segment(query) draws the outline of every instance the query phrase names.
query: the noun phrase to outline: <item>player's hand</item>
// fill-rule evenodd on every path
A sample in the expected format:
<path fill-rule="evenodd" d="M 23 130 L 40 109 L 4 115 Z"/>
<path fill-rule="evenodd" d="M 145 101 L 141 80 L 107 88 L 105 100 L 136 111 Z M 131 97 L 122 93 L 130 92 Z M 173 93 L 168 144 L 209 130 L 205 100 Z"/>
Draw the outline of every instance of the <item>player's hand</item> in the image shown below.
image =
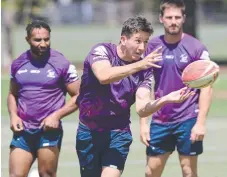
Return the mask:
<path fill-rule="evenodd" d="M 161 53 L 162 46 L 161 46 L 155 50 L 148 55 L 142 60 L 140 61 L 142 65 L 142 69 L 144 69 L 144 70 L 149 68 L 151 67 L 160 68 L 162 67 L 156 64 L 154 64 L 162 60 L 162 51 Z"/>
<path fill-rule="evenodd" d="M 142 123 L 144 124 L 140 124 L 140 141 L 145 145 L 148 147 L 149 146 L 150 136 L 150 129 L 148 124 L 146 123 Z"/>
<path fill-rule="evenodd" d="M 21 118 L 17 116 L 12 116 L 10 119 L 10 127 L 13 132 L 18 132 L 23 130 L 23 126 Z"/>
<path fill-rule="evenodd" d="M 60 118 L 55 112 L 53 113 L 44 119 L 43 120 L 40 125 L 40 128 L 43 128 L 44 131 L 48 130 L 55 129 L 59 128 L 60 120 Z"/>
<path fill-rule="evenodd" d="M 191 135 L 190 139 L 192 142 L 193 143 L 197 141 L 201 141 L 205 138 L 204 137 L 206 130 L 205 125 L 203 124 L 196 123 L 192 129 L 191 131 Z"/>
<path fill-rule="evenodd" d="M 174 91 L 170 93 L 167 95 L 166 96 L 168 102 L 176 103 L 180 103 L 184 101 L 195 94 L 195 92 L 191 91 L 189 88 L 185 87 L 179 90 L 175 91 Z"/>

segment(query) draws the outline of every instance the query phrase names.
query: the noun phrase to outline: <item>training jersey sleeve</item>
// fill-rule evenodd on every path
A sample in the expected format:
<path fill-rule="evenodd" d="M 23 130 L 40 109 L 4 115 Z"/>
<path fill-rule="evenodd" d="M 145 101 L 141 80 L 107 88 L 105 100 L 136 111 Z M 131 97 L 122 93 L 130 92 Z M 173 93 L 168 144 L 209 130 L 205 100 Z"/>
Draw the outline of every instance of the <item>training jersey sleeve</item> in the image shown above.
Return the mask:
<path fill-rule="evenodd" d="M 10 79 L 13 81 L 15 81 L 15 67 L 13 62 L 10 67 Z"/>
<path fill-rule="evenodd" d="M 207 48 L 197 39 L 188 35 L 187 34 L 182 42 L 182 45 L 184 48 L 189 54 L 192 60 L 193 63 L 193 61 L 202 60 L 210 60 L 210 56 Z"/>
<path fill-rule="evenodd" d="M 75 66 L 68 61 L 67 62 L 64 67 L 63 70 L 62 74 L 63 78 L 65 84 L 68 84 L 73 82 L 79 80 L 79 78 L 78 73 Z"/>
<path fill-rule="evenodd" d="M 26 52 L 25 52 L 12 62 L 12 63 L 10 67 L 10 79 L 15 82 L 16 82 L 16 74 L 17 72 L 20 76 L 20 74 L 28 72 L 28 71 L 29 70 L 25 69 L 20 70 L 20 69 L 27 61 L 25 55 L 26 57 Z"/>
<path fill-rule="evenodd" d="M 197 48 L 197 50 L 195 58 L 198 60 L 210 60 L 210 56 L 208 51 L 206 47 L 205 46 L 201 44 L 200 47 Z"/>
<path fill-rule="evenodd" d="M 147 69 L 144 73 L 144 80 L 139 84 L 138 89 L 140 87 L 144 87 L 150 89 L 148 90 L 152 90 L 153 82 L 154 77 L 153 79 L 153 73 L 151 69 L 148 70 Z"/>
<path fill-rule="evenodd" d="M 105 46 L 101 44 L 97 44 L 99 45 L 94 46 L 88 55 L 87 59 L 90 65 L 90 66 L 94 63 L 98 61 L 107 60 L 109 60 L 109 55 Z"/>

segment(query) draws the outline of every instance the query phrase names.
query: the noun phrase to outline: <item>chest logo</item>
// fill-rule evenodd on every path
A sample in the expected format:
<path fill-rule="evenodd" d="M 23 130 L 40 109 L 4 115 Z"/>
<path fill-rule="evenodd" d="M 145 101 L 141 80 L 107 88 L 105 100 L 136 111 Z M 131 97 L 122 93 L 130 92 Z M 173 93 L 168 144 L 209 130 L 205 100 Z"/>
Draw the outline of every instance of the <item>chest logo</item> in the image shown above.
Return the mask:
<path fill-rule="evenodd" d="M 188 62 L 188 58 L 187 54 L 182 54 L 180 57 L 180 62 L 183 63 L 187 63 Z"/>
<path fill-rule="evenodd" d="M 166 55 L 165 58 L 168 59 L 174 59 L 174 55 Z"/>
<path fill-rule="evenodd" d="M 28 72 L 28 70 L 26 69 L 22 70 L 18 70 L 18 74 L 20 74 Z"/>
<path fill-rule="evenodd" d="M 40 70 L 30 70 L 30 73 L 36 74 L 40 73 Z"/>
<path fill-rule="evenodd" d="M 48 75 L 47 73 L 47 77 L 51 78 L 55 78 L 56 76 L 55 77 L 55 72 L 51 69 L 47 71 Z"/>

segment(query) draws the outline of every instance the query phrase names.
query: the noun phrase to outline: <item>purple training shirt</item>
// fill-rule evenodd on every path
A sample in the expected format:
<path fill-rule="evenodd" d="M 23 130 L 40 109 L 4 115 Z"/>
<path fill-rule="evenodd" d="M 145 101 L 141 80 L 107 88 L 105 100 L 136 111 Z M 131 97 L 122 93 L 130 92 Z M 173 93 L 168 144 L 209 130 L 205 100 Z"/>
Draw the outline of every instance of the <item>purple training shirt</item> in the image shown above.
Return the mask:
<path fill-rule="evenodd" d="M 82 77 L 81 82 L 80 95 L 77 100 L 77 104 L 79 105 L 80 113 L 80 121 L 86 125 L 91 129 L 99 131 L 103 131 L 113 129 L 124 129 L 129 127 L 130 121 L 130 109 L 131 105 L 135 103 L 135 96 L 136 92 L 139 87 L 146 87 L 151 90 L 152 78 L 152 73 L 149 71 L 141 71 L 113 83 L 105 85 L 100 84 L 100 83 L 94 74 L 91 68 L 92 64 L 97 61 L 105 60 L 109 60 L 112 66 L 123 66 L 131 63 L 122 60 L 118 57 L 117 52 L 117 47 L 115 44 L 107 43 L 102 43 L 94 46 L 86 58 L 84 62 L 84 68 Z"/>
<path fill-rule="evenodd" d="M 164 36 L 160 36 L 155 38 L 149 41 L 147 49 L 145 53 L 145 56 L 152 52 L 155 49 L 162 46 L 163 61 L 157 63 L 163 67 L 161 69 L 153 68 L 155 84 L 155 89 L 154 87 L 155 95 L 155 99 L 157 99 L 172 92 L 185 87 L 181 79 L 182 72 L 186 66 L 194 61 L 202 59 L 209 59 L 209 54 L 207 50 L 204 45 L 202 45 L 200 41 L 189 35 L 185 34 L 179 43 L 173 44 L 167 44 L 164 40 Z M 165 123 L 180 122 L 192 118 L 197 117 L 198 113 L 198 106 L 199 92 L 198 88 L 193 90 L 197 93 L 192 97 L 191 97 L 182 103 L 178 104 L 179 103 L 168 104 L 163 107 L 158 111 L 153 114 L 153 121 L 160 123 Z"/>
<path fill-rule="evenodd" d="M 35 129 L 39 127 L 42 120 L 55 111 L 62 107 L 65 103 L 66 89 L 66 85 L 75 81 L 79 79 L 77 73 L 76 68 L 60 53 L 50 48 L 50 53 L 48 57 L 38 60 L 38 61 L 33 59 L 29 50 L 24 53 L 15 60 L 13 62 L 11 66 L 11 77 L 12 81 L 16 83 L 19 87 L 19 93 L 17 102 L 18 108 L 18 116 L 23 120 L 23 124 L 25 129 Z"/>

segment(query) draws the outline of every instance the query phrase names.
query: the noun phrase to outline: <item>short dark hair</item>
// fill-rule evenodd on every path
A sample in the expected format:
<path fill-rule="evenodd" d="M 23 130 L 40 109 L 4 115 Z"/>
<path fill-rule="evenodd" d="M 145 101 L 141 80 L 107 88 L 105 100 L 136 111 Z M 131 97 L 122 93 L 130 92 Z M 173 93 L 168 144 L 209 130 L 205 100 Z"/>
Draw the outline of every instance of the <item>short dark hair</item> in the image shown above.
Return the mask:
<path fill-rule="evenodd" d="M 48 32 L 49 30 L 49 34 L 51 31 L 50 26 L 44 21 L 39 20 L 35 20 L 33 21 L 27 25 L 26 29 L 27 33 L 27 36 L 30 37 L 32 32 L 34 28 L 45 28 Z"/>
<path fill-rule="evenodd" d="M 172 6 L 174 6 L 178 8 L 181 8 L 183 16 L 185 13 L 185 8 L 186 8 L 183 0 L 162 0 L 160 6 L 160 12 L 162 17 L 164 15 L 164 11 L 167 7 Z"/>
<path fill-rule="evenodd" d="M 123 23 L 122 32 L 121 30 L 121 35 L 125 35 L 126 37 L 130 38 L 133 33 L 136 33 L 140 31 L 147 32 L 151 35 L 154 31 L 152 27 L 150 22 L 148 22 L 148 21 L 145 17 L 141 16 L 136 16 L 131 18 L 130 18 Z"/>

